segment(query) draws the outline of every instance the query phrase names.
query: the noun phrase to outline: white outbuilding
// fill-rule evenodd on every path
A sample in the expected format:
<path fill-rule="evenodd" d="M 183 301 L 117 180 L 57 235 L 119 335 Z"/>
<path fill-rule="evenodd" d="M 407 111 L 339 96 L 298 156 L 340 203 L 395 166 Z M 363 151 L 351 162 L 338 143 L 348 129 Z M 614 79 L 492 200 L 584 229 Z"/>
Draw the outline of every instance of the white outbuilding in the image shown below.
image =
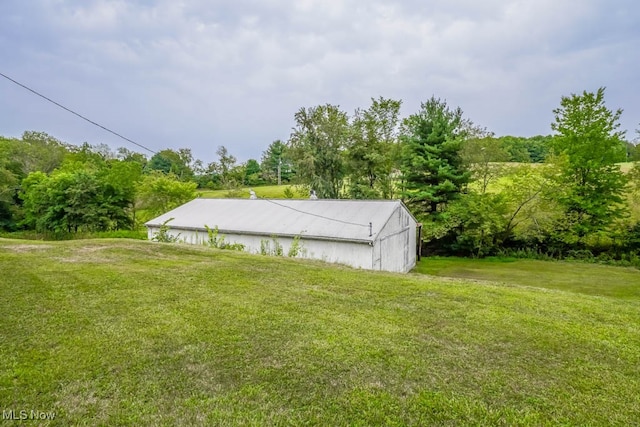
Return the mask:
<path fill-rule="evenodd" d="M 401 201 L 360 200 L 226 199 L 208 199 L 198 198 L 147 222 L 149 240 L 153 238 L 167 220 L 167 233 L 186 243 L 195 244 L 206 244 L 209 238 L 207 227 L 218 230 L 218 238 L 223 236 L 226 243 L 243 245 L 245 251 L 253 253 L 276 253 L 343 264 L 357 268 L 397 272 L 408 272 L 415 266 L 417 255 L 417 221 Z"/>

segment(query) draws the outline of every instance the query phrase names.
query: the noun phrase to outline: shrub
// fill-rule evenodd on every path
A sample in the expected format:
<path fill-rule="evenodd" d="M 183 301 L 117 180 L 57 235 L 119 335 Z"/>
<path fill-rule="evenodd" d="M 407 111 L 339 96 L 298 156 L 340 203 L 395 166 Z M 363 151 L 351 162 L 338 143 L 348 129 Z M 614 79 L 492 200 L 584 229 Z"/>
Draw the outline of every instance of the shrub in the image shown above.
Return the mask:
<path fill-rule="evenodd" d="M 279 242 L 277 236 L 273 235 L 271 241 L 267 239 L 261 239 L 260 254 L 262 255 L 279 256 L 283 256 L 284 252 L 283 247 Z M 273 248 L 270 246 L 273 242 Z"/>
<path fill-rule="evenodd" d="M 296 235 L 293 239 L 287 255 L 289 257 L 296 257 L 301 253 L 302 247 L 301 237 L 300 235 Z"/>
<path fill-rule="evenodd" d="M 291 199 L 294 197 L 294 193 L 290 186 L 286 186 L 283 192 L 283 193 L 286 198 Z"/>
<path fill-rule="evenodd" d="M 273 251 L 273 255 L 278 256 L 283 256 L 283 247 L 279 242 L 277 236 L 274 235 L 273 234 L 272 239 L 274 246 Z"/>
<path fill-rule="evenodd" d="M 208 234 L 208 239 L 206 243 L 208 246 L 213 247 L 219 249 L 224 249 L 231 250 L 244 251 L 245 245 L 236 242 L 232 243 L 225 242 L 225 236 L 219 234 L 218 226 L 215 226 L 213 229 L 205 224 L 204 226 Z"/>
<path fill-rule="evenodd" d="M 170 227 L 166 224 L 175 219 L 172 217 L 162 223 L 158 232 L 154 233 L 154 234 L 151 240 L 154 241 L 164 243 L 173 243 L 178 241 L 181 233 L 176 234 L 178 235 L 173 235 L 169 233 Z"/>

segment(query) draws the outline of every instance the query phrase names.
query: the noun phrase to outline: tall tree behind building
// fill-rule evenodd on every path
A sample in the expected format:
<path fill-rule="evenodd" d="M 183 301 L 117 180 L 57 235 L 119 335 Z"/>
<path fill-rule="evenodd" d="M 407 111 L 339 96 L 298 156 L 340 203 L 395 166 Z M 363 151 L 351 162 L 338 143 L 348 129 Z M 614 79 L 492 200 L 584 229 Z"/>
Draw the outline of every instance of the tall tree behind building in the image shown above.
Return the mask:
<path fill-rule="evenodd" d="M 353 198 L 393 198 L 396 193 L 394 174 L 398 166 L 398 153 L 399 113 L 402 102 L 386 98 L 372 99 L 371 106 L 365 110 L 356 110 L 352 123 L 352 129 L 351 140 L 347 150 L 347 169 L 349 177 L 349 195 Z"/>
<path fill-rule="evenodd" d="M 296 124 L 291 135 L 288 143 L 292 160 L 297 171 L 297 175 L 301 182 L 316 191 L 317 195 L 322 198 L 339 198 L 343 185 L 343 181 L 345 174 L 345 165 L 343 151 L 349 139 L 350 133 L 350 128 L 347 114 L 334 105 L 327 104 L 314 107 L 300 109 L 295 115 Z"/>
<path fill-rule="evenodd" d="M 404 188 L 401 196 L 417 216 L 431 215 L 433 221 L 437 219 L 449 203 L 457 198 L 470 179 L 470 174 L 461 156 L 462 143 L 470 132 L 472 123 L 464 118 L 461 108 L 450 109 L 445 101 L 433 97 L 421 105 L 419 111 L 404 120 L 401 138 L 402 150 L 401 166 Z"/>
<path fill-rule="evenodd" d="M 557 195 L 566 212 L 567 220 L 565 229 L 580 239 L 590 233 L 605 229 L 609 224 L 625 215 L 627 208 L 623 201 L 623 194 L 627 179 L 615 163 L 626 159 L 626 149 L 624 143 L 624 132 L 619 131 L 619 119 L 622 113 L 621 109 L 613 111 L 605 107 L 605 88 L 601 87 L 595 93 L 585 91 L 581 94 L 572 94 L 561 98 L 560 107 L 554 110 L 555 119 L 551 126 L 558 136 L 553 141 L 554 160 L 562 169 L 557 179 L 563 184 L 564 193 Z"/>

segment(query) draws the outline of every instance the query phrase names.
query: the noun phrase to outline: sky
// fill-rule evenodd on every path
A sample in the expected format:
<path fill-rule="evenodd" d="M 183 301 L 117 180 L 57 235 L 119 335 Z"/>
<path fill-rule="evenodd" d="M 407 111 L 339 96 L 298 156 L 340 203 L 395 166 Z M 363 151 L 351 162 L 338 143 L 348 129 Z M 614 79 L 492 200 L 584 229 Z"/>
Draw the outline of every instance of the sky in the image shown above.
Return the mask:
<path fill-rule="evenodd" d="M 229 0 L 0 0 L 0 72 L 92 120 L 152 150 L 190 148 L 195 156 L 206 163 L 217 160 L 216 149 L 223 144 L 240 161 L 258 158 L 273 140 L 287 140 L 295 124 L 293 115 L 301 108 L 333 103 L 351 115 L 358 108 L 368 108 L 372 98 L 382 97 L 402 100 L 402 117 L 413 115 L 431 95 L 445 100 L 450 107 L 461 107 L 466 118 L 498 135 L 529 136 L 552 133 L 553 109 L 559 107 L 561 97 L 606 87 L 606 105 L 611 109 L 623 108 L 620 125 L 631 141 L 640 122 L 640 2 L 632 0 Z M 43 131 L 69 144 L 106 144 L 141 152 L 145 151 L 49 103 L 0 76 L 0 135 L 19 138 L 26 130 Z"/>

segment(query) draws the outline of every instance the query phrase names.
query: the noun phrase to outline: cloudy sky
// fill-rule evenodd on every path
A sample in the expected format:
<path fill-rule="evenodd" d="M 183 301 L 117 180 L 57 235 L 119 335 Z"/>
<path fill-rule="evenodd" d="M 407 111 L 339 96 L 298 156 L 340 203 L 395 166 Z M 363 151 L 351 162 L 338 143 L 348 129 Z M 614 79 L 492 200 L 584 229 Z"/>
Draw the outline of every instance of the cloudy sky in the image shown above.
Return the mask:
<path fill-rule="evenodd" d="M 204 162 L 216 160 L 215 151 L 222 144 L 241 161 L 258 158 L 272 140 L 289 138 L 296 110 L 330 102 L 350 113 L 357 107 L 367 107 L 374 96 L 403 100 L 402 116 L 413 114 L 432 94 L 462 108 L 466 117 L 498 135 L 528 136 L 551 133 L 552 110 L 558 106 L 561 96 L 605 86 L 608 107 L 625 109 L 620 122 L 632 140 L 640 118 L 640 2 L 628 0 L 295 0 L 0 0 L 0 72 L 152 150 L 187 147 Z M 26 130 L 44 131 L 73 145 L 85 142 L 142 150 L 48 103 L 4 78 L 0 78 L 0 135 L 18 137 Z"/>

